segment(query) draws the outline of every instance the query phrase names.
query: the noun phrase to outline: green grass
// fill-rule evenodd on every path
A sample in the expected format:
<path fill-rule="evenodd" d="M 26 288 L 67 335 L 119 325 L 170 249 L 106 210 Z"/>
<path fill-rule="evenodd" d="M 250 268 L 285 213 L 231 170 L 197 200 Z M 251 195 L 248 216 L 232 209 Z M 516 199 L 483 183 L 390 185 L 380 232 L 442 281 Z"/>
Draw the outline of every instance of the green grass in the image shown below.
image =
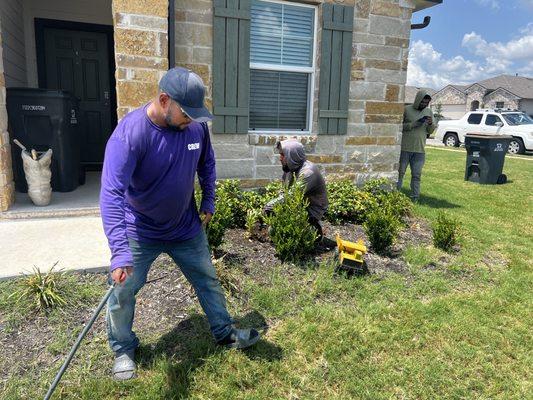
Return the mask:
<path fill-rule="evenodd" d="M 326 262 L 315 268 L 300 268 L 282 264 L 265 273 L 262 283 L 244 277 L 245 302 L 231 299 L 229 308 L 241 315 L 249 314 L 248 324 L 258 324 L 263 317 L 271 326 L 257 347 L 243 352 L 221 350 L 212 345 L 203 317 L 193 313 L 186 329 L 177 329 L 161 337 L 143 333 L 139 379 L 123 384 L 114 383 L 107 376 L 112 359 L 103 340 L 91 342 L 83 346 L 60 386 L 56 398 L 67 399 L 234 399 L 524 399 L 533 397 L 531 366 L 533 362 L 532 324 L 533 196 L 533 162 L 517 159 L 506 159 L 505 171 L 511 182 L 500 186 L 484 186 L 463 181 L 465 154 L 429 148 L 423 174 L 421 202 L 415 206 L 415 213 L 432 221 L 442 209 L 461 222 L 460 253 L 447 254 L 428 245 L 412 246 L 402 255 L 409 264 L 409 274 L 349 279 L 334 277 L 332 262 Z M 28 372 L 24 377 L 12 377 L 5 389 L 5 399 L 42 397 L 55 371 L 40 372 L 34 380 Z M 3 282 L 0 286 L 0 306 L 12 307 L 2 301 L 13 284 Z M 94 290 L 101 294 L 102 286 Z"/>

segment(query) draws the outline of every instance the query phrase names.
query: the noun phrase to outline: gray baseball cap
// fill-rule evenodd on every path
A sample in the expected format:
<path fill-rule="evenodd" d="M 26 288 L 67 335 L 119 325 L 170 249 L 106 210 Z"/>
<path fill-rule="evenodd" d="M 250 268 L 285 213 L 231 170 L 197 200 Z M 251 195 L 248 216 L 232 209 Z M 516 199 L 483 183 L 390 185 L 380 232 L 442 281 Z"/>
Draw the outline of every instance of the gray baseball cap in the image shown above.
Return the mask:
<path fill-rule="evenodd" d="M 205 90 L 203 81 L 197 74 L 183 67 L 176 67 L 167 71 L 159 83 L 159 88 L 170 96 L 173 100 L 177 102 L 189 117 L 195 121 L 200 122 L 206 122 L 212 119 L 213 117 L 204 104 Z"/>

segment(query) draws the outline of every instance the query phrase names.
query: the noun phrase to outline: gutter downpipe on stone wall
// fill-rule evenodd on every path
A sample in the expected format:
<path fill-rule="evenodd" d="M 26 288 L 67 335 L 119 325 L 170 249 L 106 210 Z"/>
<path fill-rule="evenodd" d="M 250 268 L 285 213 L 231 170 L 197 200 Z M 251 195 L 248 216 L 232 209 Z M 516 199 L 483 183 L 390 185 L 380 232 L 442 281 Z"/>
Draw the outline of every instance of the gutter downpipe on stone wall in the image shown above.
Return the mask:
<path fill-rule="evenodd" d="M 425 16 L 427 17 L 424 17 L 423 23 L 419 24 L 411 24 L 411 30 L 423 29 L 427 27 L 430 24 L 431 18 L 430 16 Z"/>
<path fill-rule="evenodd" d="M 174 68 L 175 66 L 175 0 L 169 0 L 168 13 L 168 59 L 169 69 Z"/>

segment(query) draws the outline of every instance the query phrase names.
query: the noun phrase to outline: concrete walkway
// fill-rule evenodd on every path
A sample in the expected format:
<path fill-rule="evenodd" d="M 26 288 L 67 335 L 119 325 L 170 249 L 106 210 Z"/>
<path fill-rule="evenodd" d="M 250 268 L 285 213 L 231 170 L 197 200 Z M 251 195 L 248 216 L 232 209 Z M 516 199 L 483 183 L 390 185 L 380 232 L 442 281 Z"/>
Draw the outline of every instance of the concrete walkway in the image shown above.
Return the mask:
<path fill-rule="evenodd" d="M 48 270 L 58 261 L 56 269 L 73 270 L 90 270 L 107 269 L 109 265 L 110 253 L 103 230 L 101 219 L 97 217 L 71 217 L 69 218 L 48 218 L 36 219 L 0 220 L 0 241 L 1 245 L 0 268 L 0 280 L 31 272 L 33 266 L 38 266 L 43 272 Z"/>

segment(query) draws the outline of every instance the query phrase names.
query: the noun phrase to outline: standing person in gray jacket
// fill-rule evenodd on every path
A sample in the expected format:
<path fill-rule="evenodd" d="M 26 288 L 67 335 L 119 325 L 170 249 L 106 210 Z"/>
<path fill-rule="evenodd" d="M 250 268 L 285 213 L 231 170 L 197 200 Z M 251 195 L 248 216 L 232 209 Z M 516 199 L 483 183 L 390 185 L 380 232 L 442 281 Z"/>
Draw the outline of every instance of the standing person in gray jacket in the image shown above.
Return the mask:
<path fill-rule="evenodd" d="M 436 127 L 433 121 L 433 111 L 428 107 L 432 97 L 424 90 L 418 90 L 414 103 L 405 107 L 401 146 L 401 153 L 399 163 L 399 178 L 397 184 L 398 191 L 402 188 L 403 180 L 408 165 L 410 165 L 411 171 L 411 198 L 414 203 L 418 201 L 420 194 L 420 188 L 422 169 L 425 162 L 425 150 L 426 138 L 435 131 Z"/>
<path fill-rule="evenodd" d="M 328 207 L 328 201 L 325 181 L 316 165 L 307 159 L 303 145 L 298 141 L 294 139 L 289 139 L 277 143 L 276 147 L 279 153 L 283 172 L 282 180 L 284 185 L 288 187 L 292 185 L 295 179 L 301 179 L 305 186 L 305 196 L 309 202 L 308 210 L 308 218 L 309 222 L 317 231 L 318 236 L 317 242 L 321 241 L 323 237 L 322 228 L 320 222 Z M 267 214 L 272 212 L 274 205 L 278 202 L 283 200 L 282 196 L 268 203 L 265 207 L 265 211 Z"/>

